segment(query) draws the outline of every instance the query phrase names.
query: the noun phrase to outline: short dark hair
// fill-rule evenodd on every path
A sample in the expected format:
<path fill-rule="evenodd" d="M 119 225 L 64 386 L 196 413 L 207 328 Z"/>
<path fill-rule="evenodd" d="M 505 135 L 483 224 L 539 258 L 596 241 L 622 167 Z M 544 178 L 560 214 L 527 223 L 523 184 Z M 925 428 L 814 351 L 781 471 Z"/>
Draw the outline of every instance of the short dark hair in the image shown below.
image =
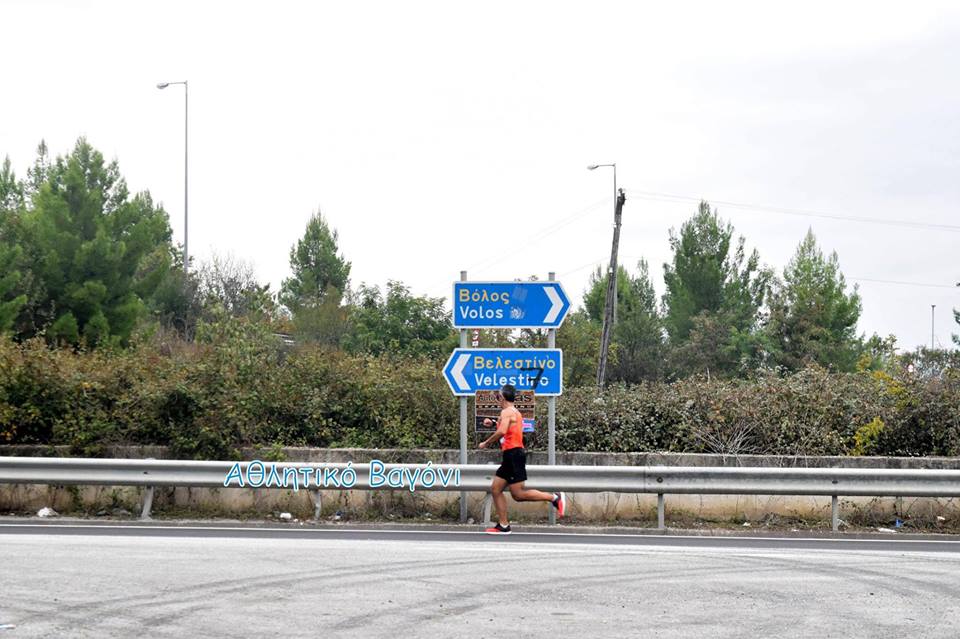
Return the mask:
<path fill-rule="evenodd" d="M 514 386 L 507 384 L 502 387 L 500 393 L 504 400 L 511 402 L 515 401 L 516 394 L 516 390 Z"/>

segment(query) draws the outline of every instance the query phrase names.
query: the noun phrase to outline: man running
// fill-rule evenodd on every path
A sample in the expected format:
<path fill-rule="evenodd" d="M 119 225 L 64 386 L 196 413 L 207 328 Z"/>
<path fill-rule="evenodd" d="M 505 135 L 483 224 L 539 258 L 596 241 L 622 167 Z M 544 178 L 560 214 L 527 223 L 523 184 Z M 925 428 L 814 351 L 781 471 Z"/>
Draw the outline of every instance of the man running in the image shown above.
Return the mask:
<path fill-rule="evenodd" d="M 525 466 L 526 456 L 523 444 L 523 416 L 514 405 L 516 391 L 513 385 L 504 385 L 499 393 L 501 412 L 495 432 L 487 439 L 479 444 L 479 448 L 485 448 L 499 438 L 503 455 L 502 462 L 492 482 L 491 490 L 499 522 L 493 527 L 487 528 L 485 532 L 489 534 L 510 534 L 511 530 L 507 514 L 507 503 L 503 491 L 507 485 L 515 501 L 549 501 L 557 510 L 560 517 L 564 517 L 566 502 L 564 492 L 552 494 L 532 489 L 526 489 L 524 483 L 527 478 Z M 495 423 L 488 418 L 484 420 L 484 426 L 491 426 Z"/>

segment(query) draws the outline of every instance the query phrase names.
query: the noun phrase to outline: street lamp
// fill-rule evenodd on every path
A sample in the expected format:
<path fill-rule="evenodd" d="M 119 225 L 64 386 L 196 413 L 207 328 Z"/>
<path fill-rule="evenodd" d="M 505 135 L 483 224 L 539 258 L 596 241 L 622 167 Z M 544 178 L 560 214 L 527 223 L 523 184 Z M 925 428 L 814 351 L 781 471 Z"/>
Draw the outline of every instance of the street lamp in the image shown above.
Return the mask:
<path fill-rule="evenodd" d="M 602 167 L 612 167 L 613 173 L 614 232 L 607 291 L 601 345 L 600 360 L 598 365 L 597 380 L 598 387 L 602 389 L 605 381 L 605 372 L 609 347 L 613 326 L 616 321 L 617 293 L 617 278 L 618 274 L 617 257 L 621 221 L 617 203 L 618 198 L 616 176 L 616 163 L 608 164 L 594 164 L 586 167 L 592 171 Z"/>
<path fill-rule="evenodd" d="M 172 85 L 184 85 L 185 108 L 184 123 L 184 231 L 184 250 L 183 261 L 184 271 L 187 272 L 189 268 L 188 235 L 188 85 L 187 80 L 183 81 L 157 83 L 157 88 L 162 90 Z"/>
<path fill-rule="evenodd" d="M 934 350 L 935 346 L 934 342 L 935 332 L 935 311 L 936 305 L 932 303 L 931 308 L 931 350 Z"/>

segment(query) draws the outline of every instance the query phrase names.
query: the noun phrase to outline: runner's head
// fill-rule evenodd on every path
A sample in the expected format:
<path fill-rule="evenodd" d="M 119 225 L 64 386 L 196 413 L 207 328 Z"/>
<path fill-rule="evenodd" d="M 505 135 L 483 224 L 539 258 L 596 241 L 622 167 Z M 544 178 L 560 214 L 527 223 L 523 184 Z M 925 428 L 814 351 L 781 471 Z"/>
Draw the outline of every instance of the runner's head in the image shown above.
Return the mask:
<path fill-rule="evenodd" d="M 501 402 L 504 403 L 505 402 L 512 403 L 515 401 L 516 391 L 514 386 L 507 384 L 502 387 L 500 391 Z"/>

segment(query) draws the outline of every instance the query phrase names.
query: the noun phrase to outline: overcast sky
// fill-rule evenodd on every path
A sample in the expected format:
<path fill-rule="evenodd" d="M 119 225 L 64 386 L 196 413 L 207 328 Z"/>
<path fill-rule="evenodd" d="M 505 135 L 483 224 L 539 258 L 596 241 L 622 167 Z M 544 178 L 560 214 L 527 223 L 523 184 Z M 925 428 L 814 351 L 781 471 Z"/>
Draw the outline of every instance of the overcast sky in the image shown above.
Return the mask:
<path fill-rule="evenodd" d="M 838 252 L 843 273 L 860 287 L 864 309 L 858 330 L 896 335 L 903 349 L 930 342 L 931 304 L 936 304 L 936 340 L 945 347 L 958 328 L 949 309 L 960 306 L 960 159 L 960 2 L 435 2 L 109 2 L 0 0 L 0 150 L 23 176 L 42 137 L 55 155 L 68 152 L 81 134 L 109 158 L 116 158 L 132 190 L 149 190 L 168 210 L 176 242 L 183 238 L 183 87 L 157 90 L 156 82 L 188 79 L 190 85 L 190 250 L 201 261 L 216 253 L 247 259 L 274 290 L 289 273 L 288 251 L 318 206 L 338 232 L 356 284 L 401 280 L 417 294 L 449 297 L 451 282 L 466 268 L 472 279 L 505 280 L 553 271 L 578 303 L 593 267 L 608 260 L 612 228 L 612 176 L 609 169 L 586 171 L 587 164 L 617 162 L 619 183 L 627 192 L 620 253 L 629 269 L 646 256 L 657 292 L 663 294 L 662 263 L 669 259 L 668 232 L 695 211 L 698 197 L 712 201 L 768 265 L 781 270 L 810 226 L 825 250 Z"/>

